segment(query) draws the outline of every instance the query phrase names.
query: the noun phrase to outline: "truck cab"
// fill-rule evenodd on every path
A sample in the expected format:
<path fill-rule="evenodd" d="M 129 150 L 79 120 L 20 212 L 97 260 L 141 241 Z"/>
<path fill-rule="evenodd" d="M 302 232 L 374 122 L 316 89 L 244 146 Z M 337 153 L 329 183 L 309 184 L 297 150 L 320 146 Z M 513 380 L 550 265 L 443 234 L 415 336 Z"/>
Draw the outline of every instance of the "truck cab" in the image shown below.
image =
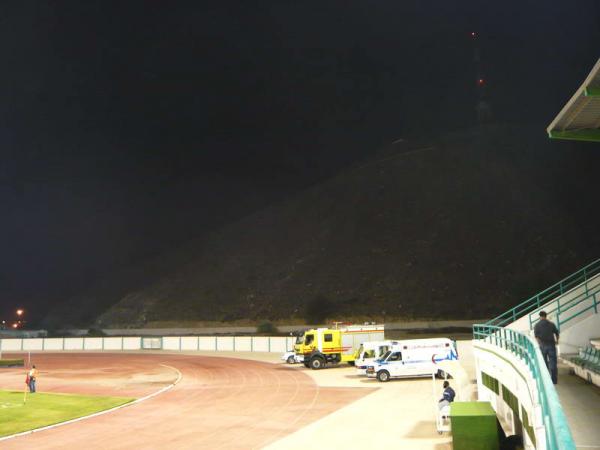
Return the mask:
<path fill-rule="evenodd" d="M 344 353 L 352 347 L 344 347 L 342 343 L 341 330 L 325 328 L 319 328 L 306 331 L 300 342 L 296 344 L 295 349 L 297 355 L 303 357 L 303 361 L 306 367 L 310 367 L 314 369 L 319 369 L 328 363 L 340 363 L 344 358 Z"/>
<path fill-rule="evenodd" d="M 357 351 L 361 343 L 373 340 L 381 340 L 384 336 L 384 326 L 371 324 L 369 325 L 354 325 L 332 328 L 318 328 L 305 331 L 303 336 L 297 340 L 294 349 L 297 355 L 303 357 L 304 366 L 314 369 L 320 369 L 324 367 L 328 364 L 338 364 L 342 362 L 354 363 Z"/>
<path fill-rule="evenodd" d="M 375 361 L 367 367 L 366 372 L 368 377 L 377 379 L 382 382 L 386 382 L 393 378 L 406 378 L 430 376 L 440 373 L 436 363 L 443 360 L 458 360 L 458 355 L 455 342 L 446 338 L 434 338 L 430 339 L 422 339 L 399 341 L 391 347 L 381 359 Z"/>

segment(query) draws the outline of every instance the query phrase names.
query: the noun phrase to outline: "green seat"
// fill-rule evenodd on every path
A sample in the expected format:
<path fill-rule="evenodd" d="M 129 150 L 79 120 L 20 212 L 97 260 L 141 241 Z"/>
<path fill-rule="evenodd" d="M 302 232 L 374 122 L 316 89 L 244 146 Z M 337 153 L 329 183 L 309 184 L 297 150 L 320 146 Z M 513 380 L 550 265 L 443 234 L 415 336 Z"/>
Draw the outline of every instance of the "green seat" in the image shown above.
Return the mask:
<path fill-rule="evenodd" d="M 594 348 L 592 348 L 592 350 L 591 354 L 589 358 L 586 362 L 584 366 L 584 367 L 597 373 L 600 373 L 600 350 L 598 350 Z"/>
<path fill-rule="evenodd" d="M 568 359 L 575 364 L 576 364 L 583 367 L 584 366 L 586 362 L 588 362 L 592 352 L 593 348 L 591 347 L 587 347 L 583 349 L 580 349 L 579 354 L 578 356 L 572 357 Z"/>
<path fill-rule="evenodd" d="M 584 364 L 592 364 L 595 362 L 596 358 L 595 349 L 591 347 L 589 347 L 585 350 L 589 350 L 586 353 L 584 360 Z"/>

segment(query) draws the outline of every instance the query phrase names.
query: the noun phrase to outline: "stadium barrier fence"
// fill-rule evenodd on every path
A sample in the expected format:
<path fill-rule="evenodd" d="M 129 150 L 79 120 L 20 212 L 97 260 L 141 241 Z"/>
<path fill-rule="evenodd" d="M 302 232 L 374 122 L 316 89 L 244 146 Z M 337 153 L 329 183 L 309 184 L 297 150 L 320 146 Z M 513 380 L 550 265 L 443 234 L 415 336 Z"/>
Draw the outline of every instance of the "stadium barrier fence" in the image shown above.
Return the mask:
<path fill-rule="evenodd" d="M 215 351 L 264 352 L 283 353 L 293 348 L 295 338 L 290 336 L 172 336 L 106 337 L 13 338 L 0 338 L 0 352 L 33 352 L 56 351 L 127 351 L 150 350 L 181 351 Z"/>

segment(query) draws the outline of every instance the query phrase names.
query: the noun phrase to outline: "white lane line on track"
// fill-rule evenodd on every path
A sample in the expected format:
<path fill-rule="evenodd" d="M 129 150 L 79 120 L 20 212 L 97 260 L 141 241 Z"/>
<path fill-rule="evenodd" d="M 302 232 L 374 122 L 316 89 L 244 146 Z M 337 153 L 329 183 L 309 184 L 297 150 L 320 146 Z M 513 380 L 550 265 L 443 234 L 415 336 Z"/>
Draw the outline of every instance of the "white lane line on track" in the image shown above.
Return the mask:
<path fill-rule="evenodd" d="M 55 428 L 66 425 L 113 412 L 120 409 L 134 405 L 154 397 L 171 389 L 181 381 L 182 377 L 182 373 L 177 368 L 163 364 L 159 364 L 159 365 L 176 371 L 178 375 L 176 380 L 173 383 L 162 388 L 157 391 L 145 396 L 128 403 L 95 413 L 55 424 L 6 436 L 0 438 L 0 441 L 4 441 L 10 439 L 38 432 Z"/>
<path fill-rule="evenodd" d="M 274 436 L 270 437 L 258 447 L 255 448 L 263 448 L 279 440 L 282 434 L 286 433 L 290 433 L 289 431 L 290 425 L 286 422 L 286 426 L 283 430 L 279 430 Z M 293 396 L 291 396 L 286 404 L 282 406 L 281 411 L 285 412 L 287 407 L 293 403 L 297 397 L 300 392 L 300 384 L 298 381 L 298 377 L 296 373 L 292 377 L 294 381 L 295 385 L 295 390 Z M 294 425 L 296 422 L 294 420 Z"/>

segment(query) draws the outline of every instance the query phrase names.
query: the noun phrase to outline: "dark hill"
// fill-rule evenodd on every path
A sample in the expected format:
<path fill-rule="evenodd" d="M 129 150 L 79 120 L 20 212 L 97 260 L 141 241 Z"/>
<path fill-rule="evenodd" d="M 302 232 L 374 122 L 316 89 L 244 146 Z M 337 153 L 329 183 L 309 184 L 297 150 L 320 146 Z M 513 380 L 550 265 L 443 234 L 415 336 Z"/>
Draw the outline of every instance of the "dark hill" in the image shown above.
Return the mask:
<path fill-rule="evenodd" d="M 596 188 L 589 161 L 579 160 L 590 151 L 550 143 L 542 136 L 516 139 L 510 128 L 502 127 L 456 134 L 428 145 L 400 143 L 385 150 L 378 158 L 349 169 L 287 201 L 261 211 L 194 242 L 169 257 L 138 268 L 135 276 L 124 275 L 113 287 L 95 290 L 73 302 L 108 306 L 98 324 L 140 326 L 147 322 L 171 320 L 207 320 L 316 319 L 324 311 L 327 319 L 376 318 L 482 318 L 504 310 L 597 257 L 598 239 L 589 234 L 598 223 L 597 213 L 581 217 L 593 207 Z M 581 168 L 587 166 L 589 181 L 582 180 Z"/>

